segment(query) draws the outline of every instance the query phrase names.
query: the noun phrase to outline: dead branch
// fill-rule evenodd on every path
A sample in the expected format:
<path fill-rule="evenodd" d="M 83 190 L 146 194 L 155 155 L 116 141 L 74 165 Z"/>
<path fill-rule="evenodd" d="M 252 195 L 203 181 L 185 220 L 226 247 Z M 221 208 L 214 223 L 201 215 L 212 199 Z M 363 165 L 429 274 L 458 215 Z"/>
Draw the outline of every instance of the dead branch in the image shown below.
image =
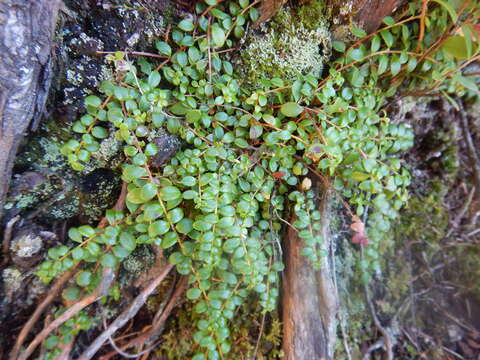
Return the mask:
<path fill-rule="evenodd" d="M 18 358 L 18 360 L 27 360 L 30 355 L 34 352 L 36 348 L 49 334 L 74 316 L 80 311 L 106 295 L 107 295 L 110 286 L 114 279 L 115 275 L 113 270 L 109 268 L 104 268 L 101 282 L 92 293 L 73 305 L 38 334 L 23 353 Z"/>
<path fill-rule="evenodd" d="M 123 311 L 111 324 L 103 333 L 99 335 L 95 341 L 85 350 L 77 360 L 90 360 L 102 346 L 118 329 L 122 327 L 132 318 L 133 318 L 144 304 L 150 295 L 169 273 L 174 266 L 171 264 L 167 264 L 161 274 L 148 286 L 138 295 L 128 308 Z"/>

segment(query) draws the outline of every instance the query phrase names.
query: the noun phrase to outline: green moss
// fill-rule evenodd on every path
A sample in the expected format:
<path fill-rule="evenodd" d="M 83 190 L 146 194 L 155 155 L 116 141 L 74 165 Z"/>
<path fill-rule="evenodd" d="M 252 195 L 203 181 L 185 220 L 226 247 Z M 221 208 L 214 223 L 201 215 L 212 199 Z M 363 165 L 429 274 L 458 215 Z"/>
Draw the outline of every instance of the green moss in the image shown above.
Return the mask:
<path fill-rule="evenodd" d="M 296 9 L 296 15 L 299 20 L 307 29 L 311 30 L 315 30 L 319 26 L 319 22 L 324 21 L 327 10 L 325 4 L 323 0 L 311 0 Z"/>
<path fill-rule="evenodd" d="M 330 35 L 325 21 L 317 19 L 315 24 L 311 18 L 303 19 L 295 14 L 290 8 L 282 9 L 267 25 L 261 25 L 260 30 L 251 32 L 244 40 L 245 44 L 240 53 L 240 63 L 239 67 L 247 76 L 247 82 L 251 84 L 258 84 L 259 80 L 265 78 L 269 79 L 276 77 L 290 81 L 295 79 L 300 74 L 304 75 L 311 74 L 318 77 L 322 72 L 324 63 L 330 58 L 331 46 Z M 302 13 L 307 13 L 307 9 L 303 7 Z"/>

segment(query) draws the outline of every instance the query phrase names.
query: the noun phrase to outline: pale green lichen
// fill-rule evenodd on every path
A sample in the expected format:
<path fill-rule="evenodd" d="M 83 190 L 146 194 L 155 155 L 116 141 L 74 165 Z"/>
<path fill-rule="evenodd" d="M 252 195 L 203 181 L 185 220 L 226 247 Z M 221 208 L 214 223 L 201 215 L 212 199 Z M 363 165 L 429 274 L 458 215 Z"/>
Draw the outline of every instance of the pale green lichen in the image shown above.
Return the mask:
<path fill-rule="evenodd" d="M 331 51 L 331 38 L 325 21 L 318 18 L 315 27 L 310 19 L 304 24 L 300 18 L 287 8 L 279 12 L 272 21 L 267 24 L 262 24 L 259 31 L 252 31 L 243 41 L 245 45 L 240 52 L 241 56 L 239 68 L 247 74 L 247 82 L 254 84 L 261 79 L 270 79 L 276 77 L 288 80 L 294 80 L 299 74 L 304 75 L 311 74 L 318 77 L 322 72 L 324 63 L 329 59 Z"/>

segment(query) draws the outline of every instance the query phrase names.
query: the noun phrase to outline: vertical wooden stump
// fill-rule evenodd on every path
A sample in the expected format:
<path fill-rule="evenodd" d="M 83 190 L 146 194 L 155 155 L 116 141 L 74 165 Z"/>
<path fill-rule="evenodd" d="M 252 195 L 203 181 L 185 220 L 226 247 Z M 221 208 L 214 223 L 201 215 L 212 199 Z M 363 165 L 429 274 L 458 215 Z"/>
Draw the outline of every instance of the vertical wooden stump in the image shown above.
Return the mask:
<path fill-rule="evenodd" d="M 38 121 L 42 115 L 50 84 L 50 64 L 53 32 L 57 17 L 60 0 L 1 0 L 0 5 L 0 147 L 0 217 L 2 212 L 4 198 L 8 190 L 13 163 L 19 144 L 32 120 Z"/>
<path fill-rule="evenodd" d="M 331 238 L 329 232 L 329 225 L 331 192 L 323 189 L 323 195 L 319 207 L 322 213 L 322 233 L 324 240 L 322 248 L 329 255 L 322 258 L 322 270 L 315 271 L 306 258 L 300 253 L 304 245 L 296 230 L 289 228 L 285 242 L 285 269 L 282 288 L 284 337 L 283 342 L 283 349 L 286 360 L 328 360 L 333 359 L 334 346 L 336 338 L 336 326 L 335 321 L 337 309 L 337 296 L 334 285 L 330 261 Z"/>

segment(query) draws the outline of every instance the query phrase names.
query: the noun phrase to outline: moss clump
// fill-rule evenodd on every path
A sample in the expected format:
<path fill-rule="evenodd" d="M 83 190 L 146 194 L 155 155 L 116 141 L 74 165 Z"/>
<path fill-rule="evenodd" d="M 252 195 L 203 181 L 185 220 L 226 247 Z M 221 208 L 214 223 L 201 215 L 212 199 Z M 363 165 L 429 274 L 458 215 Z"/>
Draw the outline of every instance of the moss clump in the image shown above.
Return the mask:
<path fill-rule="evenodd" d="M 330 58 L 331 44 L 330 34 L 327 29 L 326 22 L 318 19 L 313 23 L 311 19 L 307 19 L 304 24 L 301 17 L 293 13 L 291 9 L 287 8 L 279 12 L 270 23 L 261 25 L 260 30 L 251 32 L 244 40 L 245 45 L 240 52 L 240 68 L 246 74 L 247 82 L 251 84 L 258 84 L 259 80 L 278 77 L 288 81 L 293 81 L 299 74 L 304 75 L 311 74 L 317 77 L 322 73 L 324 63 Z"/>

